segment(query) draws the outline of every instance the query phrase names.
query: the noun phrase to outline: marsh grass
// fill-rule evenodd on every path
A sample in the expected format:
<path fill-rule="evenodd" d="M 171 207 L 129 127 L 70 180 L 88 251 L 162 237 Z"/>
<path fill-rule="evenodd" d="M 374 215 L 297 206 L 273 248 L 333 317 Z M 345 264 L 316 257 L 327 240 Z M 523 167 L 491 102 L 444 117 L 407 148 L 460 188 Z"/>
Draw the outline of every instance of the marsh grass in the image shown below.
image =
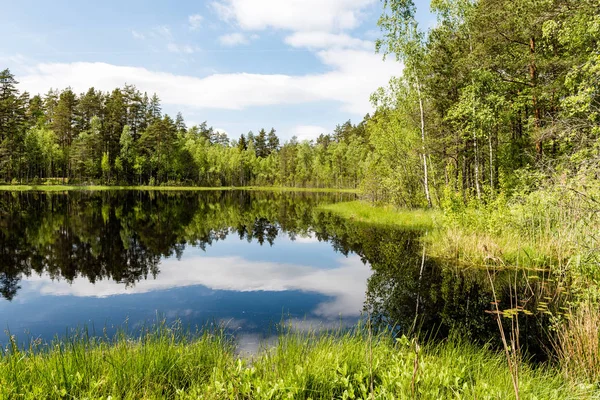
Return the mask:
<path fill-rule="evenodd" d="M 469 267 L 524 268 L 535 270 L 552 270 L 556 272 L 575 271 L 579 273 L 597 271 L 586 264 L 598 250 L 597 229 L 600 224 L 600 213 L 590 210 L 584 199 L 569 190 L 557 190 L 551 191 L 538 191 L 509 202 L 505 197 L 500 196 L 486 204 L 464 204 L 463 200 L 450 195 L 444 202 L 442 210 L 398 209 L 392 206 L 379 206 L 360 201 L 338 203 L 318 206 L 320 210 L 328 211 L 352 221 L 402 229 L 412 229 L 428 231 L 424 241 L 428 257 Z"/>
<path fill-rule="evenodd" d="M 593 252 L 597 247 L 596 235 L 600 221 L 598 213 L 590 208 L 586 200 L 572 191 L 562 188 L 556 188 L 549 190 L 541 190 L 507 200 L 503 195 L 485 204 L 474 204 L 464 205 L 461 199 L 449 197 L 444 204 L 444 217 L 438 229 L 434 230 L 428 238 L 428 246 L 429 254 L 439 259 L 454 259 L 461 265 L 478 267 L 485 266 L 522 268 L 542 270 L 551 270 L 557 273 L 573 272 L 577 274 L 585 273 Z"/>
<path fill-rule="evenodd" d="M 550 337 L 556 342 L 554 352 L 564 375 L 571 382 L 598 384 L 600 380 L 600 314 L 598 301 L 591 302 L 585 299 L 600 297 L 600 247 L 599 243 L 600 211 L 600 190 L 587 187 L 585 192 L 576 189 L 557 186 L 507 198 L 501 195 L 486 203 L 464 203 L 462 198 L 446 196 L 441 213 L 431 213 L 433 223 L 427 228 L 419 228 L 428 224 L 419 223 L 418 216 L 406 223 L 407 218 L 418 213 L 371 206 L 362 202 L 340 203 L 325 207 L 349 219 L 401 228 L 406 226 L 428 230 L 422 240 L 428 256 L 447 265 L 496 271 L 515 270 L 515 287 L 517 276 L 536 277 L 534 271 L 541 271 L 551 285 L 539 284 L 539 288 L 554 288 L 552 293 L 537 293 L 538 311 L 551 315 Z M 502 370 L 513 374 L 515 394 L 520 393 L 523 398 L 528 397 L 523 390 L 522 366 L 515 341 L 506 339 L 504 343 L 505 351 L 505 363 Z M 547 296 L 568 298 L 570 309 L 551 311 L 544 307 Z M 505 315 L 505 310 L 495 309 L 498 314 Z M 500 324 L 500 335 L 505 328 Z M 518 338 L 518 331 L 511 336 Z M 517 319 L 505 320 L 512 323 Z M 511 368 L 506 367 L 507 360 Z"/>
<path fill-rule="evenodd" d="M 440 212 L 432 210 L 416 209 L 399 209 L 392 206 L 375 206 L 362 201 L 347 202 L 323 205 L 319 206 L 319 210 L 328 211 L 347 219 L 358 222 L 398 228 L 403 229 L 411 229 L 426 230 L 433 229 L 442 216 Z"/>
<path fill-rule="evenodd" d="M 371 334 L 363 325 L 350 330 L 300 332 L 289 329 L 282 330 L 275 345 L 265 346 L 250 358 L 236 356 L 233 341 L 222 331 L 205 331 L 192 335 L 178 327 L 168 327 L 162 324 L 134 338 L 121 333 L 113 338 L 92 338 L 83 331 L 69 338 L 48 344 L 34 343 L 27 349 L 20 349 L 13 338 L 3 351 L 0 361 L 0 398 L 83 398 L 144 399 L 164 398 L 251 399 L 415 398 L 426 399 L 471 398 L 485 399 L 514 398 L 511 377 L 502 354 L 459 341 L 417 346 L 415 342 L 405 337 L 394 339 L 387 333 Z M 593 386 L 571 385 L 559 371 L 540 366 L 534 369 L 524 364 L 520 372 L 521 395 L 525 398 L 564 399 L 587 398 L 593 394 Z"/>
<path fill-rule="evenodd" d="M 569 319 L 558 329 L 556 344 L 556 350 L 560 364 L 565 375 L 568 379 L 577 380 L 598 384 L 600 381 L 600 315 L 597 302 L 588 301 L 583 303 L 571 314 Z"/>

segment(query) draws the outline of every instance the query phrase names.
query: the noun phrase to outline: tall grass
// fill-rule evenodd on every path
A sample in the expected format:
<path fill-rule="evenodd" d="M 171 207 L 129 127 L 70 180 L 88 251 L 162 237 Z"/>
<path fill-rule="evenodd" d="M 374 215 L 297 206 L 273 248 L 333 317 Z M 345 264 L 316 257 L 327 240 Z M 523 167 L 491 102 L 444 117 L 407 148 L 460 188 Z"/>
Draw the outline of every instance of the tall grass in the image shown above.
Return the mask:
<path fill-rule="evenodd" d="M 507 199 L 501 196 L 485 205 L 479 204 L 464 205 L 461 201 L 448 196 L 444 208 L 444 219 L 439 229 L 433 231 L 427 238 L 428 253 L 433 257 L 470 267 L 483 267 L 547 270 L 550 277 L 557 282 L 557 291 L 567 290 L 571 309 L 554 316 L 550 334 L 556 343 L 555 350 L 563 371 L 568 378 L 575 381 L 600 382 L 600 312 L 597 302 L 589 302 L 589 297 L 596 298 L 600 295 L 600 248 L 597 231 L 600 227 L 600 204 L 596 201 L 598 190 L 587 186 L 586 194 L 576 189 L 554 186 Z"/>
<path fill-rule="evenodd" d="M 0 360 L 0 398 L 112 398 L 116 399 L 193 398 L 222 399 L 328 399 L 371 398 L 392 399 L 399 398 L 444 399 L 448 398 L 507 399 L 514 398 L 511 377 L 501 354 L 458 341 L 420 346 L 405 337 L 395 340 L 386 333 L 371 335 L 362 327 L 349 331 L 303 333 L 287 330 L 280 334 L 276 345 L 263 348 L 249 359 L 236 356 L 233 343 L 221 332 L 206 332 L 192 337 L 179 329 L 162 325 L 135 338 L 120 334 L 113 339 L 98 339 L 82 334 L 46 345 L 36 344 L 25 350 L 18 348 L 13 339 L 4 350 Z M 520 372 L 520 390 L 523 398 L 558 399 L 588 398 L 594 394 L 592 385 L 571 385 L 558 370 L 541 367 L 533 369 L 525 365 Z"/>
<path fill-rule="evenodd" d="M 599 384 L 600 380 L 600 315 L 598 304 L 591 301 L 583 303 L 571 314 L 569 319 L 565 323 L 561 325 L 558 331 L 556 343 L 558 357 L 563 371 L 566 377 L 572 380 L 581 380 L 587 382 Z"/>
<path fill-rule="evenodd" d="M 215 369 L 221 369 L 230 363 L 233 352 L 232 345 L 221 332 L 204 332 L 191 341 L 189 335 L 179 327 L 171 328 L 163 324 L 144 331 L 141 337 L 135 339 L 121 332 L 113 338 L 95 338 L 82 331 L 64 340 L 56 340 L 49 344 L 32 343 L 27 350 L 18 348 L 14 336 L 10 338 L 0 360 L 0 399 L 17 398 L 36 399 L 47 398 L 100 398 L 108 396 L 115 398 L 174 398 L 180 391 L 194 386 L 207 384 Z"/>
<path fill-rule="evenodd" d="M 556 188 L 552 190 L 541 190 L 509 200 L 502 195 L 485 204 L 476 202 L 464 204 L 463 199 L 448 195 L 445 199 L 442 210 L 398 209 L 392 206 L 373 205 L 360 201 L 347 202 L 319 206 L 320 209 L 332 212 L 349 220 L 404 229 L 416 229 L 429 231 L 425 242 L 428 256 L 445 261 L 451 260 L 465 266 L 480 267 L 490 266 L 499 267 L 522 267 L 534 269 L 552 269 L 558 273 L 567 270 L 590 271 L 586 264 L 598 249 L 597 229 L 600 225 L 600 213 L 590 209 L 586 199 L 567 189 Z"/>
<path fill-rule="evenodd" d="M 509 200 L 501 195 L 485 204 L 477 202 L 465 204 L 462 198 L 446 195 L 442 210 L 398 209 L 392 206 L 373 205 L 360 201 L 321 205 L 320 209 L 332 212 L 353 221 L 405 229 L 429 230 L 425 243 L 427 253 L 430 257 L 471 267 L 520 267 L 546 270 L 551 269 L 556 272 L 598 273 L 598 268 L 589 268 L 590 260 L 598 264 L 598 258 L 593 256 L 598 253 L 598 228 L 600 224 L 600 213 L 590 208 L 587 200 L 573 191 L 561 187 L 550 190 L 539 190 L 526 195 L 515 196 Z"/>
<path fill-rule="evenodd" d="M 550 269 L 559 273 L 571 272 L 580 273 L 584 272 L 586 262 L 590 260 L 590 246 L 597 249 L 597 230 L 600 225 L 600 215 L 589 207 L 587 200 L 576 193 L 565 188 L 555 187 L 508 199 L 502 195 L 486 204 L 474 204 L 464 205 L 460 199 L 448 198 L 444 206 L 444 218 L 440 228 L 428 238 L 429 254 L 435 257 L 455 259 L 463 265 L 472 266 L 493 265 L 499 267 L 522 267 L 536 269 Z"/>

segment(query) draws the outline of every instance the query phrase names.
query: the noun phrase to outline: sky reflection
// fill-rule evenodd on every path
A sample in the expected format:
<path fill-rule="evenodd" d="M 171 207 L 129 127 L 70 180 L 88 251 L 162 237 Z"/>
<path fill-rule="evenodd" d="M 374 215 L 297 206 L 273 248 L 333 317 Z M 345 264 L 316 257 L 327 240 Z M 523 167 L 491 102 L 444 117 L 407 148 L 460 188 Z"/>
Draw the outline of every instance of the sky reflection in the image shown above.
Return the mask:
<path fill-rule="evenodd" d="M 267 337 L 273 333 L 274 325 L 284 319 L 290 321 L 299 329 L 340 326 L 340 317 L 347 321 L 355 321 L 363 309 L 366 283 L 372 272 L 357 255 L 351 254 L 347 257 L 334 251 L 330 243 L 320 242 L 312 235 L 292 238 L 281 232 L 272 246 L 250 242 L 231 235 L 204 250 L 187 246 L 180 259 L 172 257 L 162 259 L 157 277 L 150 276 L 130 286 L 108 279 L 91 282 L 85 277 L 77 277 L 71 282 L 64 279 L 53 279 L 46 273 L 22 279 L 20 295 L 11 302 L 0 302 L 0 312 L 4 315 L 8 327 L 17 333 L 26 329 L 34 335 L 48 336 L 57 332 L 65 332 L 65 327 L 92 325 L 96 327 L 117 326 L 126 320 L 132 329 L 160 316 L 170 321 L 178 319 L 190 326 L 202 326 L 212 321 L 250 338 L 254 336 Z"/>

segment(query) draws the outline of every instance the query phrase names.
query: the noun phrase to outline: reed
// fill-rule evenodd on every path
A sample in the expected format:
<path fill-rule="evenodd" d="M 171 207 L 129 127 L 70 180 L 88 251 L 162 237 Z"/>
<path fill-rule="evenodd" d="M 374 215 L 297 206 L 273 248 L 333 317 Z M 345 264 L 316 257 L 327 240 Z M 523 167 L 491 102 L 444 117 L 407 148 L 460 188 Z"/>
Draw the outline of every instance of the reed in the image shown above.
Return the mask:
<path fill-rule="evenodd" d="M 572 312 L 567 320 L 558 328 L 556 343 L 556 352 L 564 374 L 569 379 L 573 381 L 582 381 L 597 384 L 600 380 L 600 316 L 598 302 L 588 301 L 579 305 L 577 309 Z"/>

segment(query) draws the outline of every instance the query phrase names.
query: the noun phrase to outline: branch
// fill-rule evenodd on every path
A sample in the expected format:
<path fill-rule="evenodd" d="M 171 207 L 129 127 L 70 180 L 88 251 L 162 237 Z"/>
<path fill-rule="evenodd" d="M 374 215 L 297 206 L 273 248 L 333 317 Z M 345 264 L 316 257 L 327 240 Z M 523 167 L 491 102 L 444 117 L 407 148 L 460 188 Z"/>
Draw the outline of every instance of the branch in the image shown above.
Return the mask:
<path fill-rule="evenodd" d="M 495 71 L 501 78 L 504 82 L 513 83 L 522 85 L 530 87 L 534 87 L 534 85 L 533 84 L 529 82 L 525 82 L 512 79 L 506 77 L 501 71 L 495 70 Z"/>
<path fill-rule="evenodd" d="M 529 43 L 519 41 L 519 40 L 512 39 L 510 38 L 505 34 L 502 32 L 498 31 L 496 32 L 506 40 L 512 43 L 520 44 L 525 46 L 529 47 Z"/>

